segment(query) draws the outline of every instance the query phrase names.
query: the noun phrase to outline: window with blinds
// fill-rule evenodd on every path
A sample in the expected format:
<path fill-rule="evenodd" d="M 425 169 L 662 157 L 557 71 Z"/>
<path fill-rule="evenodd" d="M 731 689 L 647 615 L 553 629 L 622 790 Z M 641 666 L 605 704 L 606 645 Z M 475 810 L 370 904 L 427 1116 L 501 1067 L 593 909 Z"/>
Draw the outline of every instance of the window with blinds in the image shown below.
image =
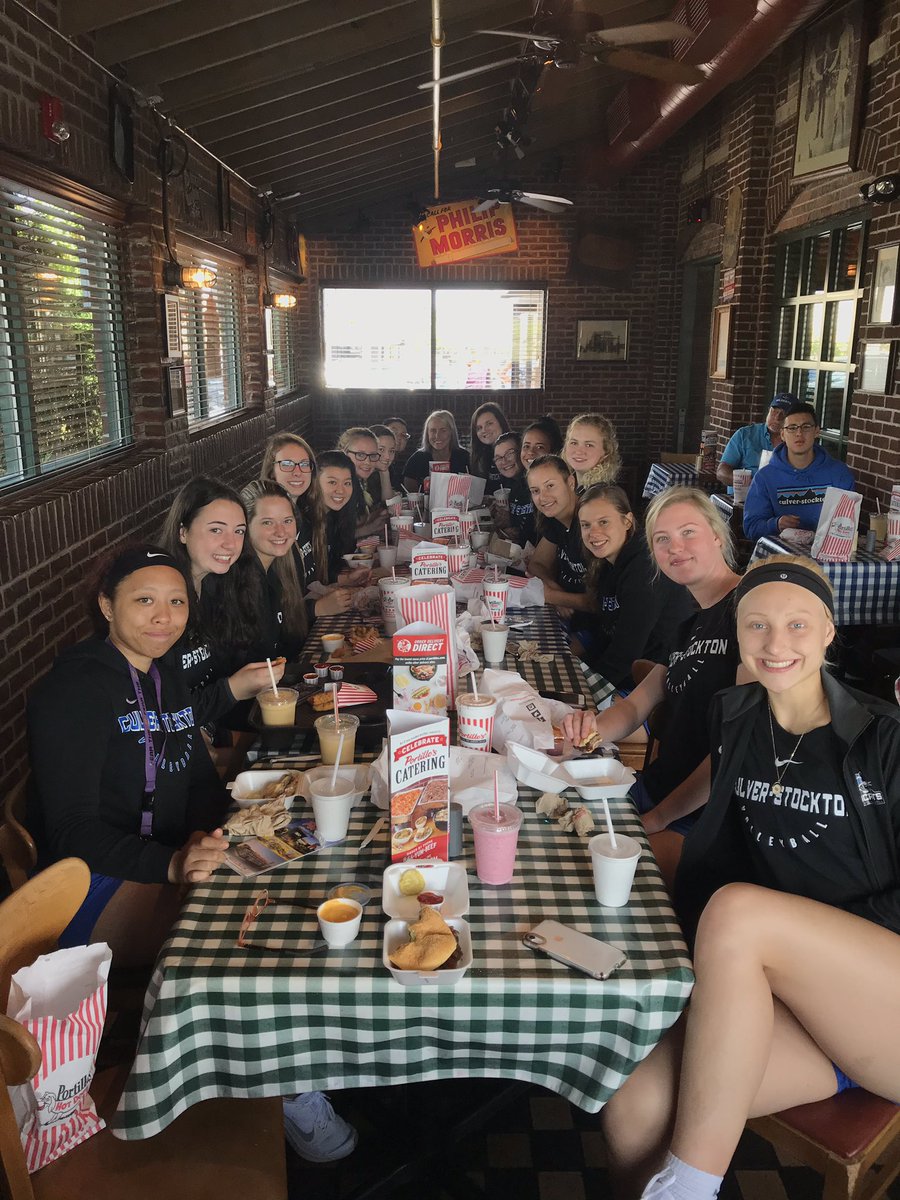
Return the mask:
<path fill-rule="evenodd" d="M 0 177 L 0 465 L 0 484 L 19 482 L 92 457 L 132 440 L 125 366 L 124 329 L 117 230 L 47 194 Z"/>
<path fill-rule="evenodd" d="M 490 287 L 376 288 L 322 288 L 323 361 L 325 385 L 332 388 L 467 390 L 540 389 L 543 385 L 544 339 L 546 296 L 544 288 L 514 289 L 498 286 Z"/>
<path fill-rule="evenodd" d="M 187 253 L 182 249 L 179 260 L 184 265 L 209 267 L 216 272 L 216 283 L 211 289 L 187 290 L 179 297 L 181 337 L 189 420 L 197 421 L 213 418 L 240 408 L 242 401 L 240 302 L 241 294 L 241 268 L 198 253 Z"/>
<path fill-rule="evenodd" d="M 297 309 L 265 308 L 265 319 L 267 368 L 267 385 L 275 390 L 275 394 L 279 396 L 291 391 L 299 385 L 296 359 L 299 325 L 299 314 Z"/>

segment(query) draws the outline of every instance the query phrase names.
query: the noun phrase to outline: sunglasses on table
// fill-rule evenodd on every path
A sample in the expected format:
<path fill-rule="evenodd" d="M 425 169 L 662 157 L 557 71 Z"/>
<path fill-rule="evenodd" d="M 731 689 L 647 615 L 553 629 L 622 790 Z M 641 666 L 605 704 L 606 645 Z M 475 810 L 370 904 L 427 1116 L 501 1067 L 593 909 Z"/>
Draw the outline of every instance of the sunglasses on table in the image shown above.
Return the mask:
<path fill-rule="evenodd" d="M 263 889 L 253 900 L 245 911 L 237 941 L 238 946 L 245 949 L 266 950 L 279 954 L 308 955 L 319 953 L 328 947 L 324 942 L 307 948 L 292 947 L 283 945 L 274 945 L 251 936 L 253 928 L 261 914 L 266 908 L 297 908 L 316 911 L 317 905 L 298 902 L 271 902 L 267 890 Z"/>
<path fill-rule="evenodd" d="M 783 428 L 784 431 L 792 434 L 801 433 L 806 433 L 816 428 L 815 424 L 811 423 L 806 423 L 802 424 L 786 424 Z"/>
<path fill-rule="evenodd" d="M 358 451 L 348 451 L 347 453 L 357 461 L 361 463 L 366 461 L 373 462 L 379 461 L 381 457 L 381 452 L 370 453 Z"/>
<path fill-rule="evenodd" d="M 282 460 L 277 460 L 277 466 L 285 472 L 290 472 L 296 469 L 306 472 L 312 471 L 314 464 L 308 459 L 298 460 L 284 459 Z"/>

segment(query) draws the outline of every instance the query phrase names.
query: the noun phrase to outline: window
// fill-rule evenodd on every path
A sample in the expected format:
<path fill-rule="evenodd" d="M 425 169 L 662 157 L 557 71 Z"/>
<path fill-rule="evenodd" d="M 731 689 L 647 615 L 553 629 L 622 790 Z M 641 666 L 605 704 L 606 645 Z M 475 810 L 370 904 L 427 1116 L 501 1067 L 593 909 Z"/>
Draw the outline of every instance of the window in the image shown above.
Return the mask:
<path fill-rule="evenodd" d="M 852 390 L 851 366 L 861 284 L 865 225 L 858 217 L 828 228 L 804 233 L 781 244 L 778 251 L 777 270 L 774 391 L 788 391 L 815 406 L 822 429 L 821 441 L 829 451 L 839 456 L 844 453 Z"/>
<path fill-rule="evenodd" d="M 546 302 L 544 288 L 521 290 L 499 286 L 489 287 L 377 288 L 322 288 L 323 365 L 326 388 L 467 390 L 537 389 L 542 387 L 545 313 Z"/>
<path fill-rule="evenodd" d="M 180 260 L 182 264 L 210 267 L 217 273 L 216 283 L 211 289 L 187 290 L 179 298 L 185 381 L 189 420 L 205 420 L 236 410 L 242 403 L 240 302 L 241 290 L 241 271 L 239 267 L 198 252 L 187 254 L 182 250 Z"/>
<path fill-rule="evenodd" d="M 264 308 L 265 319 L 267 374 L 267 386 L 275 389 L 275 394 L 279 396 L 289 392 L 298 386 L 297 353 L 299 318 L 298 309 Z"/>
<path fill-rule="evenodd" d="M 90 458 L 131 441 L 126 374 L 119 256 L 116 228 L 32 188 L 0 178 L 0 464 L 0 483 L 18 482 Z"/>

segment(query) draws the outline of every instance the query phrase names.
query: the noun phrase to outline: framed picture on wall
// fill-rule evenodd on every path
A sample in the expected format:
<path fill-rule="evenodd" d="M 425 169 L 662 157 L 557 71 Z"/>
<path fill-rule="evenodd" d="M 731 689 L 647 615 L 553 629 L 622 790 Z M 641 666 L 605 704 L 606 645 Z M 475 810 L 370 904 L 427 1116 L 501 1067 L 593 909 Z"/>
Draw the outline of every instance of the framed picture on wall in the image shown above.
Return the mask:
<path fill-rule="evenodd" d="M 165 374 L 166 396 L 168 411 L 171 417 L 185 416 L 187 412 L 187 402 L 184 365 L 180 362 L 163 362 L 163 369 Z"/>
<path fill-rule="evenodd" d="M 897 298 L 898 258 L 900 258 L 900 245 L 894 244 L 879 249 L 876 254 L 873 275 L 869 314 L 869 323 L 884 325 L 897 323 Z"/>
<path fill-rule="evenodd" d="M 576 358 L 580 361 L 621 363 L 627 361 L 628 327 L 628 319 L 579 320 L 577 326 Z"/>
<path fill-rule="evenodd" d="M 801 72 L 800 99 L 796 132 L 793 175 L 796 179 L 830 171 L 853 169 L 858 139 L 865 43 L 862 0 L 852 0 L 809 27 L 805 40 Z"/>
<path fill-rule="evenodd" d="M 869 393 L 884 394 L 887 389 L 895 343 L 888 341 L 863 341 L 861 347 L 856 390 Z"/>
<path fill-rule="evenodd" d="M 728 379 L 731 372 L 731 356 L 732 314 L 734 305 L 721 305 L 714 308 L 710 352 L 709 376 L 713 379 Z"/>

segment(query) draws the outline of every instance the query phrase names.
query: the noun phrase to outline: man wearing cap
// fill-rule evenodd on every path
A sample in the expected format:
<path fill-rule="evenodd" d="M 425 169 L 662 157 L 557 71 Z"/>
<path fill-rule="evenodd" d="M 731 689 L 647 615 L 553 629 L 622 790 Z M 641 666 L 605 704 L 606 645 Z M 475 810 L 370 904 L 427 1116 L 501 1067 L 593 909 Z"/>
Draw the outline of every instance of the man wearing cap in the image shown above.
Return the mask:
<path fill-rule="evenodd" d="M 792 404 L 798 403 L 797 397 L 790 393 L 778 393 L 773 397 L 765 421 L 741 427 L 732 436 L 726 446 L 716 472 L 717 479 L 728 486 L 730 494 L 732 490 L 734 469 L 749 469 L 755 474 L 759 466 L 762 451 L 772 452 L 782 441 L 781 432 L 786 413 Z"/>
<path fill-rule="evenodd" d="M 817 442 L 820 431 L 817 415 L 812 405 L 798 402 L 788 408 L 782 429 L 783 441 L 775 450 L 768 465 L 754 476 L 744 507 L 743 529 L 746 536 L 754 540 L 766 535 L 778 535 L 787 528 L 815 530 L 820 516 L 825 491 L 828 486 L 850 491 L 855 487 L 854 476 L 846 465 L 830 456 Z"/>

